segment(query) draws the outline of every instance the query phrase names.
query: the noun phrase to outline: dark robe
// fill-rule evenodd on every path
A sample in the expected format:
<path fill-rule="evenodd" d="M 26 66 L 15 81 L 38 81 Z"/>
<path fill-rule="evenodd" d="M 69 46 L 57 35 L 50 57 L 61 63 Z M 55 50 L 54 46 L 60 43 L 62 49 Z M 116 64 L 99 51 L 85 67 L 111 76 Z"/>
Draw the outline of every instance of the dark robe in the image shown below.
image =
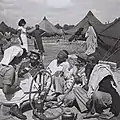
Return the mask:
<path fill-rule="evenodd" d="M 112 98 L 112 104 L 111 109 L 112 113 L 114 113 L 117 117 L 120 112 L 120 97 L 116 90 L 114 90 L 116 89 L 112 87 L 111 82 L 112 80 L 113 82 L 113 79 L 111 75 L 109 75 L 105 77 L 99 84 L 99 91 L 105 92 L 110 94 Z"/>
<path fill-rule="evenodd" d="M 41 37 L 43 36 L 41 36 L 44 32 L 44 31 L 40 29 L 36 29 L 32 34 L 33 38 L 34 36 L 36 41 L 35 42 L 35 49 L 39 49 L 39 51 L 43 53 L 44 51 L 43 43 L 42 42 L 42 38 Z"/>

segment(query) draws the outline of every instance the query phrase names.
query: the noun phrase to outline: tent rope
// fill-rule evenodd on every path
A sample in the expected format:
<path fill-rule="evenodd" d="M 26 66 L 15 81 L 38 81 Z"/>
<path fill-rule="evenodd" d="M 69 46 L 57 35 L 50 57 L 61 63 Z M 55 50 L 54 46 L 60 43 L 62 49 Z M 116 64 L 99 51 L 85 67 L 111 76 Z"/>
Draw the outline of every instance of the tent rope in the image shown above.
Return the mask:
<path fill-rule="evenodd" d="M 114 51 L 111 55 L 106 58 L 105 60 L 107 60 L 117 52 L 120 51 L 120 46 L 118 49 Z"/>

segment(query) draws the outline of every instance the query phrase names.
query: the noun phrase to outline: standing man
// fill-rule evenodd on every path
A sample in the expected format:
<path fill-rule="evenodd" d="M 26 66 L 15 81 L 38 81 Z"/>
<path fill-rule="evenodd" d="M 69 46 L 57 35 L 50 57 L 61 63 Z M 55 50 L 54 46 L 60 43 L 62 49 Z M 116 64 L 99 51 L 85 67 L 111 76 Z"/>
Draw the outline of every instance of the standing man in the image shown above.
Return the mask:
<path fill-rule="evenodd" d="M 42 37 L 41 39 L 42 35 L 46 32 L 44 30 L 40 29 L 38 24 L 36 24 L 35 27 L 36 28 L 32 34 L 33 37 L 35 37 L 35 49 L 38 49 L 41 53 L 42 55 L 43 53 L 44 51 L 45 53 L 42 41 Z"/>
<path fill-rule="evenodd" d="M 67 61 L 69 53 L 65 50 L 61 50 L 58 54 L 56 59 L 51 62 L 48 66 L 47 69 L 47 71 L 49 71 L 53 77 L 53 86 L 51 88 L 51 92 L 53 92 L 53 94 L 55 93 L 55 97 L 54 94 L 53 96 L 51 94 L 51 97 L 53 97 L 52 99 L 52 100 L 58 98 L 59 100 L 58 96 L 61 95 L 60 97 L 62 97 L 64 93 L 65 94 L 67 92 L 73 83 L 73 75 L 76 74 L 77 70 L 77 67 L 75 66 L 72 68 L 70 68 L 70 65 L 68 61 Z"/>

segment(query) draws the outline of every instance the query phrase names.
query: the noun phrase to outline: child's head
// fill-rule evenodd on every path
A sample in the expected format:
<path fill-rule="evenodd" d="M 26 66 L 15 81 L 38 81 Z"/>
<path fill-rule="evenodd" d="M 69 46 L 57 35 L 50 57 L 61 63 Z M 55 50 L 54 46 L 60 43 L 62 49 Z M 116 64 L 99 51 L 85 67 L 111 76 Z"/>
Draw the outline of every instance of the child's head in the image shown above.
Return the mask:
<path fill-rule="evenodd" d="M 98 62 L 98 60 L 94 57 L 96 56 L 88 56 L 87 61 L 89 64 L 97 64 Z"/>
<path fill-rule="evenodd" d="M 77 61 L 79 64 L 84 66 L 86 64 L 86 60 L 85 59 L 78 56 Z"/>
<path fill-rule="evenodd" d="M 19 23 L 18 21 L 18 26 L 25 26 L 26 25 L 26 21 L 24 19 L 20 19 Z"/>
<path fill-rule="evenodd" d="M 77 61 L 79 65 L 84 66 L 87 62 L 87 55 L 85 54 L 81 54 L 77 55 Z"/>

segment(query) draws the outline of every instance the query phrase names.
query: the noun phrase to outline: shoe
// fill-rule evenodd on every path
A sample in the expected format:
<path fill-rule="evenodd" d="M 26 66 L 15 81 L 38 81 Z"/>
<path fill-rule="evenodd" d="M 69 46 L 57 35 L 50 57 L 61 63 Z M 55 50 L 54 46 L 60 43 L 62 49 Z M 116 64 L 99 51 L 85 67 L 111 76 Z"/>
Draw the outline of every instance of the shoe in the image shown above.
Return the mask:
<path fill-rule="evenodd" d="M 17 118 L 25 120 L 28 118 L 22 113 L 17 104 L 15 104 L 11 106 L 10 110 L 10 114 L 17 117 Z"/>

